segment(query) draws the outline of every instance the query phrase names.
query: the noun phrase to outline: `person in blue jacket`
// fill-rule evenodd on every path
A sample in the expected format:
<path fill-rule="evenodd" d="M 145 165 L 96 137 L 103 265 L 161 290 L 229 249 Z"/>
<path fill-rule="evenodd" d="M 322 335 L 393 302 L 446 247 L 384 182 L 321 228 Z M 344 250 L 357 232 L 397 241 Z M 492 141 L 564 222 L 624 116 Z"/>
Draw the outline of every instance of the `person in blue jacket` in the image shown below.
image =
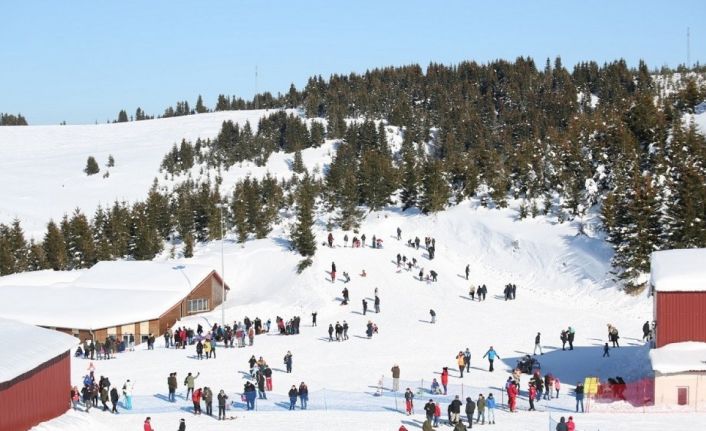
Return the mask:
<path fill-rule="evenodd" d="M 494 361 L 496 358 L 500 359 L 499 355 L 497 353 L 494 349 L 493 346 L 490 346 L 489 350 L 484 354 L 483 358 L 488 358 L 489 362 L 489 371 L 492 372 L 494 371 L 494 367 L 493 365 Z"/>
<path fill-rule="evenodd" d="M 495 411 L 496 406 L 496 402 L 494 398 L 492 393 L 489 393 L 488 397 L 486 399 L 487 415 L 489 424 L 495 424 L 494 409 Z"/>

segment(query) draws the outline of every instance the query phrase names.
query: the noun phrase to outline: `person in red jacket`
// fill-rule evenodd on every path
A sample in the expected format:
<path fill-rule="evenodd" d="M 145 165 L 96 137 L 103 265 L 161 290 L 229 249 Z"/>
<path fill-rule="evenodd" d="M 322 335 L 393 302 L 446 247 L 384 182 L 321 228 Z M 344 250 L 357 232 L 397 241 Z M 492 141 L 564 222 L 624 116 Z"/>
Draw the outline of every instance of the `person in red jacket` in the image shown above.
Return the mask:
<path fill-rule="evenodd" d="M 575 431 L 575 423 L 573 422 L 573 418 L 571 415 L 568 419 L 567 426 L 567 430 L 570 431 Z"/>
<path fill-rule="evenodd" d="M 534 400 L 536 397 L 537 392 L 535 387 L 534 384 L 530 383 L 529 388 L 529 392 L 528 396 L 529 404 L 530 406 L 529 411 L 534 411 L 535 409 L 534 404 Z"/>
<path fill-rule="evenodd" d="M 202 396 L 202 390 L 203 389 L 199 388 L 192 393 L 192 400 L 194 407 L 194 412 L 195 416 L 196 414 L 200 415 L 201 411 L 200 404 Z"/>
<path fill-rule="evenodd" d="M 438 427 L 441 414 L 441 407 L 440 402 L 437 401 L 435 404 L 435 409 L 433 417 L 433 425 L 434 427 Z"/>
<path fill-rule="evenodd" d="M 507 385 L 508 401 L 509 409 L 512 413 L 516 411 L 516 399 L 518 394 L 518 390 L 516 385 L 512 382 L 511 382 Z"/>
<path fill-rule="evenodd" d="M 448 368 L 444 366 L 441 375 L 441 383 L 444 389 L 444 395 L 447 395 L 448 377 Z"/>
<path fill-rule="evenodd" d="M 146 431 L 154 431 L 152 427 L 151 426 L 151 422 L 150 424 L 151 418 L 149 417 L 148 416 L 145 420 L 143 427 L 143 430 Z"/>

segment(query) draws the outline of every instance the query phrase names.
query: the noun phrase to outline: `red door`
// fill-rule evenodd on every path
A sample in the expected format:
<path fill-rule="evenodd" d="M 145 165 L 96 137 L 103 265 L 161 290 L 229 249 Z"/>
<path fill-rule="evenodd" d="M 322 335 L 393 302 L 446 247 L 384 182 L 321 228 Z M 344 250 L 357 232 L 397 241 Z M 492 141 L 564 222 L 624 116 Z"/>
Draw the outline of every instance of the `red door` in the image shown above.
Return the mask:
<path fill-rule="evenodd" d="M 677 399 L 678 405 L 688 405 L 688 387 L 678 387 L 677 390 L 678 390 L 678 394 Z"/>

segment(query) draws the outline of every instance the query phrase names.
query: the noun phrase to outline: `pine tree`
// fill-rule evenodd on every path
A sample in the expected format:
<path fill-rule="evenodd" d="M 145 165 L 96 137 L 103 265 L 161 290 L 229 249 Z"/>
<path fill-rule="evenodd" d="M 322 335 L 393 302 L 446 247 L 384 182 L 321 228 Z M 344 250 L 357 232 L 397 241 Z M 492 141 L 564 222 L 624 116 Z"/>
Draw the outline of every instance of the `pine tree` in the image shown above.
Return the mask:
<path fill-rule="evenodd" d="M 85 215 L 77 208 L 69 222 L 69 228 L 67 246 L 68 250 L 69 266 L 71 269 L 88 268 L 97 263 L 92 229 Z"/>
<path fill-rule="evenodd" d="M 236 233 L 237 241 L 242 244 L 244 244 L 248 236 L 248 226 L 246 217 L 246 205 L 243 196 L 243 187 L 241 182 L 235 188 L 231 202 L 231 211 L 233 215 L 233 222 Z"/>
<path fill-rule="evenodd" d="M 42 244 L 38 244 L 33 241 L 35 240 L 30 240 L 28 259 L 28 271 L 35 271 L 48 269 L 48 265 Z"/>
<path fill-rule="evenodd" d="M 120 123 L 124 122 L 128 122 L 128 116 L 126 111 L 125 110 L 121 110 L 118 115 L 117 122 Z"/>
<path fill-rule="evenodd" d="M 420 206 L 422 211 L 426 214 L 443 210 L 447 204 L 450 196 L 450 190 L 443 171 L 441 162 L 437 160 L 427 160 L 424 164 L 422 184 L 422 195 L 420 199 Z"/>
<path fill-rule="evenodd" d="M 96 174 L 100 171 L 100 169 L 96 160 L 93 156 L 89 156 L 87 160 L 86 166 L 84 169 L 84 174 L 85 172 L 88 176 Z"/>
<path fill-rule="evenodd" d="M 405 133 L 401 151 L 402 155 L 402 187 L 401 198 L 403 211 L 417 205 L 418 196 L 419 178 L 416 160 L 416 152 L 410 135 Z"/>
<path fill-rule="evenodd" d="M 185 258 L 189 258 L 193 257 L 194 245 L 194 238 L 192 233 L 191 232 L 187 232 L 184 238 L 184 249 L 183 254 Z"/>
<path fill-rule="evenodd" d="M 196 113 L 204 113 L 208 112 L 208 109 L 204 106 L 203 101 L 201 95 L 199 95 L 196 104 L 195 109 Z"/>
<path fill-rule="evenodd" d="M 302 157 L 301 150 L 297 150 L 294 155 L 294 157 L 292 165 L 292 171 L 298 174 L 304 173 L 306 169 L 304 165 Z"/>
<path fill-rule="evenodd" d="M 292 244 L 295 250 L 301 255 L 305 257 L 310 257 L 314 255 L 316 251 L 316 239 L 312 229 L 314 222 L 315 188 L 312 180 L 307 173 L 301 181 L 300 180 L 296 193 L 296 222 L 293 227 L 291 233 Z"/>
<path fill-rule="evenodd" d="M 56 224 L 51 219 L 47 226 L 47 230 L 42 245 L 47 262 L 48 267 L 56 271 L 67 269 L 67 264 L 68 260 L 66 252 L 66 246 L 63 235 Z"/>

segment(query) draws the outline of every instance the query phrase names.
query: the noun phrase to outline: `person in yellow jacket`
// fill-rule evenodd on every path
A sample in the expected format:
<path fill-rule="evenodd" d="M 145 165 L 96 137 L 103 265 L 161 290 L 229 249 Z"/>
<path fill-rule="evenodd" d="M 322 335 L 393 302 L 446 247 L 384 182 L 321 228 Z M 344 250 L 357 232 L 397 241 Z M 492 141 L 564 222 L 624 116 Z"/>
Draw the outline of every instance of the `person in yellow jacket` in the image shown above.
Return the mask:
<path fill-rule="evenodd" d="M 456 357 L 457 363 L 459 370 L 461 379 L 462 377 L 463 379 L 463 372 L 466 366 L 464 354 L 461 350 Z"/>
<path fill-rule="evenodd" d="M 209 359 L 211 355 L 211 344 L 210 340 L 206 339 L 204 342 L 204 351 L 207 359 Z"/>

